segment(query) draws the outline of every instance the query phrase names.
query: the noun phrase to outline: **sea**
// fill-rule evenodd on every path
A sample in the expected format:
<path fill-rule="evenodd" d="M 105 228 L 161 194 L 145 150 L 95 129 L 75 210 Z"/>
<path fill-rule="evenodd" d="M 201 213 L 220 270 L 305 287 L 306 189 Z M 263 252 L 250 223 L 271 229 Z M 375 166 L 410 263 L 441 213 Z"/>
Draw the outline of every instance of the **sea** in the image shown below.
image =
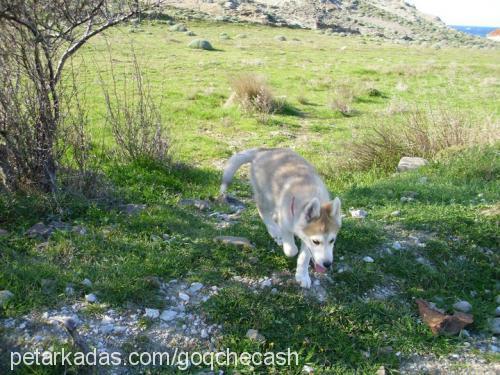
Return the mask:
<path fill-rule="evenodd" d="M 459 31 L 463 32 L 477 36 L 484 37 L 489 33 L 494 30 L 500 28 L 500 27 L 491 27 L 475 26 L 453 25 L 449 25 L 449 27 L 453 28 Z"/>

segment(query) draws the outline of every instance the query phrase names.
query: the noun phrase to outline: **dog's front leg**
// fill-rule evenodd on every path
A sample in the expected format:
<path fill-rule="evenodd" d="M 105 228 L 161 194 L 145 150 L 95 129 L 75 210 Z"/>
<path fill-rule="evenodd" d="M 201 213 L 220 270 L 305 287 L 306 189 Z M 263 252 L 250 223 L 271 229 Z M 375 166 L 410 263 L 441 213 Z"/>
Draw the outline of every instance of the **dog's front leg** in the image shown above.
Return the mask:
<path fill-rule="evenodd" d="M 311 288 L 311 281 L 308 269 L 310 261 L 310 253 L 307 248 L 303 241 L 301 247 L 300 253 L 297 259 L 296 277 L 296 281 L 300 284 L 301 287 L 306 288 Z"/>
<path fill-rule="evenodd" d="M 283 249 L 286 256 L 291 257 L 295 256 L 298 252 L 297 246 L 296 246 L 293 232 L 290 232 L 282 229 L 282 233 Z"/>

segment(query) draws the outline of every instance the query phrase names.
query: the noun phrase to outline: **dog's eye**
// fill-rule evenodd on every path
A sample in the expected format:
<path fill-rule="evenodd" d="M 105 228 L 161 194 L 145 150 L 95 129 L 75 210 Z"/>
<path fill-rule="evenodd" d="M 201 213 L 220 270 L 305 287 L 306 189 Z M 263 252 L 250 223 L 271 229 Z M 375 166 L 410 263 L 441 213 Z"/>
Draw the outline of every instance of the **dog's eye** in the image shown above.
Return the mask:
<path fill-rule="evenodd" d="M 335 239 L 332 239 L 329 241 L 331 245 L 332 244 L 335 242 Z"/>
<path fill-rule="evenodd" d="M 320 243 L 320 241 L 318 240 L 312 240 L 313 244 L 315 245 L 319 245 Z"/>

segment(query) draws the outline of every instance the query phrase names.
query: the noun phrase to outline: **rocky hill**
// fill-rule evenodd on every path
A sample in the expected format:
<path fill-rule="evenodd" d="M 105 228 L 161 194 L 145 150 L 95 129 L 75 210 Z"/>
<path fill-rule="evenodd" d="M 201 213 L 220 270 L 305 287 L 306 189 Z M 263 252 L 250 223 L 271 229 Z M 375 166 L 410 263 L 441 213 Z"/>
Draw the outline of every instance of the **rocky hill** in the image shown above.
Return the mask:
<path fill-rule="evenodd" d="M 166 4 L 173 7 L 187 10 L 223 21 L 238 22 L 242 21 L 274 25 L 315 29 L 325 33 L 339 33 L 340 35 L 359 34 L 406 43 L 430 44 L 440 46 L 459 46 L 468 45 L 480 47 L 494 46 L 493 43 L 485 39 L 472 36 L 449 28 L 437 17 L 422 13 L 412 5 L 400 0 L 231 0 L 227 1 L 205 0 L 165 0 Z"/>

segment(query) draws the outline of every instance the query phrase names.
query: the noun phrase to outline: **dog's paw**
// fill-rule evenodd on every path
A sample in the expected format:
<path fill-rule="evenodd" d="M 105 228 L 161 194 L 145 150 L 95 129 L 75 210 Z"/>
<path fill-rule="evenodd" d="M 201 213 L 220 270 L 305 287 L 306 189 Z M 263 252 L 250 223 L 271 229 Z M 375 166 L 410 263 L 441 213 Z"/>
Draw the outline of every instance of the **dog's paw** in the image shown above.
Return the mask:
<path fill-rule="evenodd" d="M 307 273 L 305 274 L 296 274 L 296 280 L 302 288 L 304 288 L 309 289 L 311 286 L 311 280 L 308 274 Z"/>
<path fill-rule="evenodd" d="M 283 250 L 286 256 L 289 257 L 293 257 L 298 254 L 298 249 L 296 245 L 285 242 L 284 244 L 283 242 Z"/>

